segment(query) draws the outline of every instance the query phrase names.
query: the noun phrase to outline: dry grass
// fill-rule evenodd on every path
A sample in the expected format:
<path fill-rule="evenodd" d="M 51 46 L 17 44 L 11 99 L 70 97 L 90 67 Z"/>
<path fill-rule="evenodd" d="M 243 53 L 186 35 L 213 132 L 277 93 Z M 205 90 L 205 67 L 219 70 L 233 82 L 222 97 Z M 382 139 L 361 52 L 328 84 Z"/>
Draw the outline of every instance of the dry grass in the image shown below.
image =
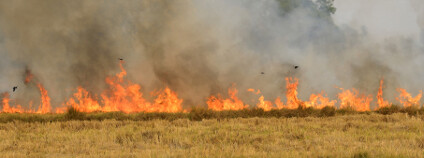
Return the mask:
<path fill-rule="evenodd" d="M 0 151 L 1 157 L 354 157 L 423 157 L 424 151 L 424 123 L 421 116 L 410 116 L 404 113 L 385 115 L 372 113 L 370 114 L 358 114 L 329 117 L 255 118 L 246 118 L 204 119 L 200 121 L 191 121 L 187 119 L 138 121 L 109 119 L 101 121 L 97 120 L 83 120 L 35 122 L 11 121 L 0 123 Z"/>

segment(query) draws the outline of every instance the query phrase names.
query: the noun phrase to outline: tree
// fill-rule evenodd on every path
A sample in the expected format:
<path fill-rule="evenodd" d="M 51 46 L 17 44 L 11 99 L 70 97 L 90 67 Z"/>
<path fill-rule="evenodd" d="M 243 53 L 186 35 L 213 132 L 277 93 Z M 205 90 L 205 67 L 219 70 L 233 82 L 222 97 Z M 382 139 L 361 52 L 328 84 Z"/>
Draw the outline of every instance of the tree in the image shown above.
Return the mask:
<path fill-rule="evenodd" d="M 316 3 L 318 6 L 318 10 L 319 10 L 325 13 L 330 14 L 334 14 L 336 11 L 336 9 L 333 4 L 334 2 L 334 0 L 317 0 Z"/>

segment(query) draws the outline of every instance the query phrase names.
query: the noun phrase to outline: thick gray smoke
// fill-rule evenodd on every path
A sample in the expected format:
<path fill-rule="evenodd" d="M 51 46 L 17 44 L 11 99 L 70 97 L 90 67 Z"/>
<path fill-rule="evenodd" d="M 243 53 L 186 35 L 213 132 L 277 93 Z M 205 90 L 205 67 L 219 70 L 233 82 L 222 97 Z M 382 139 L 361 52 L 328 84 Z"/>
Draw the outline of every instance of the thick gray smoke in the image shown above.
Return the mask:
<path fill-rule="evenodd" d="M 372 34 L 370 28 L 353 26 L 348 23 L 336 25 L 329 13 L 319 12 L 318 5 L 310 0 L 292 1 L 298 3 L 288 8 L 283 5 L 286 0 L 244 0 L 224 1 L 180 0 L 176 1 L 160 0 L 156 1 L 132 0 L 125 1 L 105 0 L 86 1 L 82 0 L 41 0 L 35 1 L 13 0 L 0 0 L 0 92 L 11 91 L 11 87 L 18 85 L 20 90 L 11 95 L 16 99 L 27 97 L 29 92 L 37 94 L 37 90 L 24 85 L 23 80 L 26 66 L 30 69 L 40 82 L 44 84 L 53 100 L 53 106 L 58 106 L 70 95 L 77 86 L 81 86 L 98 95 L 107 85 L 103 82 L 106 77 L 119 72 L 119 58 L 123 58 L 125 62 L 124 66 L 128 71 L 128 79 L 143 86 L 144 93 L 167 86 L 177 92 L 184 101 L 184 106 L 205 105 L 206 97 L 218 93 L 224 93 L 235 82 L 242 98 L 251 105 L 259 96 L 246 92 L 247 88 L 260 89 L 268 101 L 284 95 L 285 87 L 284 77 L 293 76 L 300 79 L 299 93 L 301 98 L 306 99 L 312 93 L 318 93 L 324 90 L 333 99 L 339 91 L 334 87 L 355 88 L 366 94 L 376 95 L 379 81 L 383 76 L 385 80 L 385 97 L 392 102 L 397 94 L 395 88 L 402 87 L 415 94 L 423 88 L 424 71 L 419 70 L 424 66 L 424 42 L 423 1 L 411 0 L 411 11 L 416 17 L 416 25 L 422 35 L 416 38 L 401 33 L 382 37 Z M 343 0 L 336 1 L 337 15 L 344 12 Z M 397 6 L 382 0 L 389 7 Z M 299 65 L 301 69 L 294 69 L 293 65 Z M 342 19 L 348 15 L 340 14 Z"/>

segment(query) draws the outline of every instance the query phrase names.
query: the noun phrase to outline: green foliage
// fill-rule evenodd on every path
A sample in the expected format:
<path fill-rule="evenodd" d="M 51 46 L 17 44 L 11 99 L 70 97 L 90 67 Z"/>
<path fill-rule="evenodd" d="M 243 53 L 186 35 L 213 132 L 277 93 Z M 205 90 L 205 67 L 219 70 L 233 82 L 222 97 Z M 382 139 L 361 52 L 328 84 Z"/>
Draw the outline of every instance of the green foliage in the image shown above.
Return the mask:
<path fill-rule="evenodd" d="M 334 2 L 334 0 L 317 0 L 316 3 L 318 6 L 318 10 L 319 10 L 324 13 L 330 14 L 334 14 L 336 11 L 336 9 L 333 4 Z"/>

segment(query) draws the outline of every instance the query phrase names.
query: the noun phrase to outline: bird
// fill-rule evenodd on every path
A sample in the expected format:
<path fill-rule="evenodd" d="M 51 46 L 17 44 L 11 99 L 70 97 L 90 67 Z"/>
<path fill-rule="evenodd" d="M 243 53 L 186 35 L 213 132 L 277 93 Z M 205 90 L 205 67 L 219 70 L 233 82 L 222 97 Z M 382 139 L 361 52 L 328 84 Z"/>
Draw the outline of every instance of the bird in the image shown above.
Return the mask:
<path fill-rule="evenodd" d="M 120 58 L 118 59 L 122 61 L 123 59 L 124 58 Z"/>
<path fill-rule="evenodd" d="M 261 72 L 262 75 L 266 73 L 262 72 Z"/>
<path fill-rule="evenodd" d="M 299 66 L 294 66 L 295 69 L 299 68 Z"/>
<path fill-rule="evenodd" d="M 16 86 L 13 87 L 13 92 L 15 92 L 18 87 Z"/>

